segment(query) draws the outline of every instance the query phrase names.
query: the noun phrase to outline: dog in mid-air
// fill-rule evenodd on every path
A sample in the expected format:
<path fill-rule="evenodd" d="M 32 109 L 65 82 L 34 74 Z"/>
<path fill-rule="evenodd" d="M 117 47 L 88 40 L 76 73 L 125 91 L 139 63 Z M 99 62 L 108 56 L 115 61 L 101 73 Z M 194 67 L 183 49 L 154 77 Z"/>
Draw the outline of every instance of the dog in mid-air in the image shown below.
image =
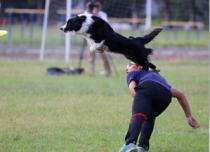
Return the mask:
<path fill-rule="evenodd" d="M 149 60 L 148 56 L 152 53 L 152 49 L 146 48 L 145 49 L 145 44 L 149 43 L 152 40 L 163 30 L 161 28 L 157 28 L 148 34 L 142 37 L 131 37 L 127 38 L 115 32 L 109 24 L 105 21 L 99 17 L 95 16 L 91 14 L 81 14 L 76 16 L 69 19 L 66 24 L 61 27 L 60 29 L 64 32 L 69 32 L 76 35 L 81 35 L 86 38 L 90 46 L 90 51 L 93 52 L 97 51 L 101 52 L 105 51 L 117 53 L 124 55 L 126 58 L 138 64 L 143 66 L 146 71 L 150 68 L 155 71 L 159 72 L 159 69 L 153 64 L 149 62 Z"/>

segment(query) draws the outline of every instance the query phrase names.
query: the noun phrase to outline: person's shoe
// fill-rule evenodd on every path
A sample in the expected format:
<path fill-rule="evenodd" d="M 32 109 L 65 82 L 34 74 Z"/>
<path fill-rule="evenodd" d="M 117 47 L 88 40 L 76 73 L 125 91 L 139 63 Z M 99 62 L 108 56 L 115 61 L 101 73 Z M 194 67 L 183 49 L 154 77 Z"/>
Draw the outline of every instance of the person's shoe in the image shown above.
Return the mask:
<path fill-rule="evenodd" d="M 112 72 L 102 71 L 101 70 L 100 75 L 104 76 L 108 76 L 112 74 L 110 73 Z"/>
<path fill-rule="evenodd" d="M 135 145 L 132 143 L 131 143 L 127 145 L 124 144 L 123 147 L 120 148 L 119 152 L 129 152 L 134 149 L 135 149 Z"/>
<path fill-rule="evenodd" d="M 137 147 L 137 152 L 146 152 L 146 150 L 145 149 L 141 147 Z"/>

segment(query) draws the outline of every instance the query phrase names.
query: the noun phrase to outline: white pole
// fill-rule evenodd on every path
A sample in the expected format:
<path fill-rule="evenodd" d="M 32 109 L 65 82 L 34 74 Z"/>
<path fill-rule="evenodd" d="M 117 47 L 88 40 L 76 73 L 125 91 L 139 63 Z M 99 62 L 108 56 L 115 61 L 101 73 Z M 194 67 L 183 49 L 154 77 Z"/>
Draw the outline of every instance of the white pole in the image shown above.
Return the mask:
<path fill-rule="evenodd" d="M 43 61 L 44 57 L 45 44 L 46 34 L 47 25 L 48 19 L 49 10 L 50 0 L 46 0 L 45 6 L 44 19 L 43 25 L 42 38 L 41 44 L 40 55 L 40 61 Z"/>
<path fill-rule="evenodd" d="M 69 62 L 70 58 L 70 45 L 71 47 L 70 42 L 71 44 L 70 39 L 70 34 L 68 33 L 66 33 L 65 46 L 65 61 L 68 62 Z M 68 20 L 71 16 L 71 0 L 67 0 L 66 3 L 67 3 L 66 6 L 66 20 Z"/>
<path fill-rule="evenodd" d="M 152 0 L 146 0 L 146 22 L 145 29 L 150 29 L 152 25 L 151 21 L 152 11 Z"/>

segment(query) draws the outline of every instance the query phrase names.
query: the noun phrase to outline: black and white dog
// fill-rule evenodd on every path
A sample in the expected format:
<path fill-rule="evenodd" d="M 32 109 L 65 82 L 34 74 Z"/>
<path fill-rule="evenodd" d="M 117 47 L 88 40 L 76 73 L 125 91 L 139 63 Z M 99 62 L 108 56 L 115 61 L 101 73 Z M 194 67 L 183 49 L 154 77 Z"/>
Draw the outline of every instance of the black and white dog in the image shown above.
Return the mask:
<path fill-rule="evenodd" d="M 81 14 L 76 16 L 69 19 L 66 24 L 61 27 L 60 29 L 64 32 L 69 32 L 73 34 L 80 35 L 84 36 L 87 40 L 90 46 L 90 50 L 91 52 L 100 51 L 106 51 L 123 54 L 126 58 L 138 64 L 143 66 L 146 69 L 150 68 L 157 71 L 156 66 L 149 62 L 149 60 L 148 56 L 152 53 L 152 49 L 147 48 L 146 49 L 144 45 L 148 43 L 162 30 L 161 28 L 157 28 L 152 31 L 152 32 L 148 34 L 143 37 L 135 37 L 137 38 L 131 37 L 127 38 L 115 32 L 114 31 L 109 24 L 99 17 L 91 15 L 92 14 Z"/>

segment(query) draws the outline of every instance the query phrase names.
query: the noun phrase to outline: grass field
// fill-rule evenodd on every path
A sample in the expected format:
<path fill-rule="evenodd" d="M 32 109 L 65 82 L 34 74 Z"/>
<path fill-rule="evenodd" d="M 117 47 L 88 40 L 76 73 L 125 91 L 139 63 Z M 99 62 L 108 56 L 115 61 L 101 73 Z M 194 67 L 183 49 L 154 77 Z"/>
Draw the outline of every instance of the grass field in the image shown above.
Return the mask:
<path fill-rule="evenodd" d="M 117 77 L 115 73 L 110 77 L 102 77 L 98 75 L 99 70 L 102 66 L 101 62 L 97 60 L 97 75 L 94 77 L 89 77 L 87 72 L 83 75 L 70 75 L 50 76 L 46 74 L 46 69 L 53 66 L 64 67 L 70 66 L 60 61 L 50 60 L 42 62 L 31 60 L 10 60 L 0 59 L 0 70 L 0 151 L 3 152 L 116 152 L 124 143 L 124 137 L 130 120 L 132 99 L 126 86 L 124 69 L 127 62 L 126 60 L 114 60 L 119 74 Z M 202 126 L 196 130 L 189 127 L 181 108 L 176 100 L 173 100 L 169 107 L 161 116 L 156 119 L 156 126 L 151 141 L 150 152 L 209 152 L 209 104 L 208 100 L 209 86 L 209 65 L 208 61 L 181 61 L 177 62 L 161 61 L 152 61 L 162 69 L 161 74 L 166 77 L 169 83 L 174 86 L 185 92 L 191 105 L 192 113 L 198 120 Z M 75 65 L 76 61 L 72 61 L 70 65 Z M 87 64 L 85 63 L 85 67 L 87 70 Z"/>

